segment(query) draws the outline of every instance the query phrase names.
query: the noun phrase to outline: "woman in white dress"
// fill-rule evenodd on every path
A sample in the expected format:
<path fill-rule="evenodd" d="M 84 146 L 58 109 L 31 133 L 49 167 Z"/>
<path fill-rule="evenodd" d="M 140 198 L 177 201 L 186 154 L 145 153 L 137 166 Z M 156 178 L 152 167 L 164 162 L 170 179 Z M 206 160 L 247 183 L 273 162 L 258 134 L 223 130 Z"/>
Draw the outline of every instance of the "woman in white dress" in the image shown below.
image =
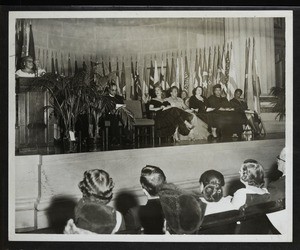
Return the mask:
<path fill-rule="evenodd" d="M 197 117 L 193 112 L 193 110 L 189 109 L 189 108 L 179 96 L 178 98 L 178 87 L 174 86 L 170 88 L 170 94 L 172 95 L 164 100 L 168 101 L 171 105 L 172 107 L 176 107 L 193 114 L 193 118 L 191 122 L 191 123 L 194 127 L 191 131 L 191 133 L 187 136 L 180 136 L 179 138 L 182 140 L 188 140 L 186 139 L 195 140 L 206 139 L 209 135 L 208 128 L 207 124 Z"/>

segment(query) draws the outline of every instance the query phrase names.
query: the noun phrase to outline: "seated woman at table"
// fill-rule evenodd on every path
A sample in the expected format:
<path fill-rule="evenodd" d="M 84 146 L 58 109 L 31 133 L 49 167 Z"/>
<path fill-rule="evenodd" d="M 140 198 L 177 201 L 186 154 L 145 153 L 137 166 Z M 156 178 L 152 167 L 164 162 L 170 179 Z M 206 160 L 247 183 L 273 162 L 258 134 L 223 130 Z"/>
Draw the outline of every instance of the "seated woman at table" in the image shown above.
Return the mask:
<path fill-rule="evenodd" d="M 207 128 L 208 128 L 206 123 L 203 121 L 199 119 L 193 114 L 193 119 L 191 122 L 191 123 L 194 127 L 193 132 L 193 138 L 191 139 L 207 139 L 207 138 L 209 134 Z M 194 111 L 190 109 L 189 108 L 179 96 L 178 98 L 178 88 L 175 86 L 174 86 L 170 88 L 170 92 L 171 96 L 165 99 L 171 104 L 172 107 L 176 107 L 185 111 L 186 112 L 191 113 Z"/>
<path fill-rule="evenodd" d="M 235 111 L 240 113 L 241 115 L 242 122 L 247 125 L 248 123 L 253 130 L 256 135 L 259 135 L 259 130 L 260 132 L 259 125 L 259 119 L 258 114 L 254 111 L 249 111 L 247 103 L 243 100 L 245 99 L 241 99 L 241 96 L 243 92 L 241 89 L 236 89 L 234 93 L 234 98 L 231 99 L 230 102 Z"/>
<path fill-rule="evenodd" d="M 204 172 L 201 176 L 199 180 L 200 186 L 200 190 L 201 194 L 200 199 L 201 201 L 207 204 L 206 209 L 205 215 L 206 215 L 223 212 L 235 209 L 231 203 L 232 196 L 223 197 L 223 187 L 225 184 L 224 176 L 219 172 L 215 170 L 209 170 Z"/>
<path fill-rule="evenodd" d="M 79 201 L 75 208 L 75 219 L 70 219 L 66 225 L 64 233 L 67 234 L 112 234 L 125 229 L 125 225 L 121 213 L 115 210 L 114 208 L 107 205 L 111 200 L 113 195 L 113 190 L 114 184 L 112 179 L 106 171 L 99 169 L 94 169 L 92 170 L 85 171 L 83 180 L 78 185 L 83 195 L 83 196 Z"/>
<path fill-rule="evenodd" d="M 232 205 L 237 209 L 239 209 L 245 205 L 249 206 L 254 205 L 258 203 L 263 203 L 270 200 L 270 195 L 267 189 L 263 187 L 264 185 L 264 170 L 261 164 L 256 161 L 257 160 L 249 159 L 244 161 L 239 172 L 240 174 L 240 180 L 245 186 L 245 188 L 241 188 L 235 192 L 231 201 Z"/>
<path fill-rule="evenodd" d="M 169 102 L 162 98 L 162 90 L 160 86 L 156 86 L 155 89 L 155 93 L 156 97 L 151 99 L 149 106 L 149 110 L 156 112 L 155 121 L 155 128 L 160 131 L 162 137 L 173 136 L 174 141 L 179 141 L 178 133 L 184 135 L 188 135 L 193 127 L 194 126 L 190 123 L 193 119 L 193 115 L 187 112 L 186 112 L 181 109 L 176 107 L 172 107 Z"/>
<path fill-rule="evenodd" d="M 199 86 L 197 86 L 197 87 L 193 89 L 193 95 L 190 97 L 189 102 L 189 108 L 193 110 L 198 117 L 206 123 L 209 124 L 209 111 L 212 111 L 212 109 L 209 109 L 208 106 L 207 98 L 203 96 L 203 87 Z"/>
<path fill-rule="evenodd" d="M 230 134 L 234 136 L 240 136 L 243 130 L 242 123 L 243 125 L 243 120 L 241 119 L 241 115 L 237 112 L 232 107 L 230 103 L 226 98 L 221 96 L 221 84 L 217 84 L 213 86 L 213 94 L 208 99 L 208 107 L 213 109 L 210 115 L 210 121 L 212 129 L 212 133 L 213 137 L 217 138 L 217 129 L 219 129 L 226 133 Z"/>

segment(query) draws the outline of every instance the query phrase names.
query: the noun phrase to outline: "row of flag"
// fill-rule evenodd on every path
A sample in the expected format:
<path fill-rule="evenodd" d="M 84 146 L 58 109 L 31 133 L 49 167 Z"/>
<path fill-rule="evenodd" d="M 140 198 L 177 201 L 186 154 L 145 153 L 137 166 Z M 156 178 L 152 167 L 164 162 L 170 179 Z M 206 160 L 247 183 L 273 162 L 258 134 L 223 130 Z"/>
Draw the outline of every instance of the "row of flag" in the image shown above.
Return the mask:
<path fill-rule="evenodd" d="M 21 19 L 16 21 L 15 28 L 15 36 L 16 54 L 15 59 L 16 67 L 17 69 L 21 68 L 21 58 L 28 55 L 32 56 L 32 57 L 34 61 L 36 57 L 35 54 L 35 48 L 33 34 L 31 22 L 23 19 Z"/>
<path fill-rule="evenodd" d="M 154 90 L 155 86 L 161 86 L 163 90 L 168 90 L 171 86 L 176 86 L 180 92 L 184 90 L 191 94 L 192 89 L 198 86 L 202 86 L 206 97 L 212 95 L 212 89 L 215 84 L 220 84 L 222 89 L 222 94 L 229 100 L 233 98 L 234 92 L 237 87 L 237 80 L 234 51 L 232 42 L 223 45 L 200 49 L 196 49 L 194 57 L 191 50 L 189 60 L 188 59 L 187 53 L 178 55 L 170 54 L 159 61 L 152 57 L 148 68 L 146 64 L 146 58 L 140 68 L 138 60 L 134 63 L 131 57 L 130 68 L 130 81 L 126 81 L 126 71 L 124 57 L 121 64 L 117 61 L 114 71 L 112 69 L 111 60 L 106 64 L 102 57 L 102 62 L 98 64 L 98 58 L 88 58 L 92 67 L 96 64 L 101 66 L 102 70 L 101 74 L 106 75 L 112 72 L 116 73 L 116 83 L 119 94 L 126 96 L 127 84 L 131 94 L 125 98 L 134 100 L 139 99 L 147 102 L 149 98 L 154 96 Z M 35 49 L 31 22 L 21 19 L 16 21 L 16 67 L 18 68 L 22 57 L 28 55 L 32 56 L 34 60 L 39 60 L 40 64 L 46 71 L 65 76 L 71 76 L 79 71 L 80 68 L 87 69 L 87 63 L 84 57 L 82 59 L 82 67 L 79 66 L 75 55 L 73 65 L 70 53 L 66 54 L 54 52 L 50 54 L 48 50 Z M 248 38 L 246 42 L 245 53 L 245 72 L 244 95 L 249 107 L 255 109 L 259 114 L 259 97 L 261 93 L 259 76 L 256 56 L 255 51 L 255 40 Z M 51 56 L 51 67 L 47 64 Z M 139 69 L 142 69 L 142 77 L 140 77 Z"/>

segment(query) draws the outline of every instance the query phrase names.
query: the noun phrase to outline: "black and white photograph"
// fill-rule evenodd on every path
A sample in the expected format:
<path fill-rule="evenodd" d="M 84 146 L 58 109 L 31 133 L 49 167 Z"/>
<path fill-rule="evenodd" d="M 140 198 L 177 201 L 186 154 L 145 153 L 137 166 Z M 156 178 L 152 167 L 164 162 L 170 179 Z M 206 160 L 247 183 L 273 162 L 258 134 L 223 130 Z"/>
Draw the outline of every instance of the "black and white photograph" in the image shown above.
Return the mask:
<path fill-rule="evenodd" d="M 293 233 L 293 158 L 293 67 L 293 16 L 292 11 L 223 11 L 9 11 L 9 165 L 8 169 L 9 187 L 9 241 L 58 241 L 197 242 L 291 242 Z"/>

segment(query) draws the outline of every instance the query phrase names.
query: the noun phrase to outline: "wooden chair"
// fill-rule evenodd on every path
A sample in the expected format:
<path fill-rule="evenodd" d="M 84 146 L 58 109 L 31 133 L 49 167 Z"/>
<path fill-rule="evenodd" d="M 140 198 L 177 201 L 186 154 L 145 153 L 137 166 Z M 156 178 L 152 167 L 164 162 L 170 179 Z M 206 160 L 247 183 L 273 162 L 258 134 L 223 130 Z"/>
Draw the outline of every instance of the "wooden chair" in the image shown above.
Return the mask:
<path fill-rule="evenodd" d="M 141 101 L 137 100 L 125 100 L 124 103 L 126 104 L 126 108 L 134 114 L 134 120 L 135 118 L 133 133 L 133 144 L 135 147 L 135 138 L 137 138 L 137 147 L 139 148 L 140 146 L 141 128 L 145 128 L 149 127 L 151 131 L 150 137 L 152 141 L 152 145 L 154 148 L 154 142 L 155 136 L 154 125 L 155 123 L 153 119 L 144 118 L 142 110 L 142 105 Z M 149 134 L 146 134 L 146 139 L 148 135 Z"/>
<path fill-rule="evenodd" d="M 161 135 L 161 131 L 159 129 L 155 129 L 155 138 L 159 139 L 158 140 L 158 146 L 161 146 L 162 140 L 162 138 L 165 138 L 165 140 L 168 144 L 169 142 L 170 137 Z M 148 110 L 147 109 L 147 114 L 148 118 L 153 119 L 155 119 L 156 113 L 156 112 Z"/>

